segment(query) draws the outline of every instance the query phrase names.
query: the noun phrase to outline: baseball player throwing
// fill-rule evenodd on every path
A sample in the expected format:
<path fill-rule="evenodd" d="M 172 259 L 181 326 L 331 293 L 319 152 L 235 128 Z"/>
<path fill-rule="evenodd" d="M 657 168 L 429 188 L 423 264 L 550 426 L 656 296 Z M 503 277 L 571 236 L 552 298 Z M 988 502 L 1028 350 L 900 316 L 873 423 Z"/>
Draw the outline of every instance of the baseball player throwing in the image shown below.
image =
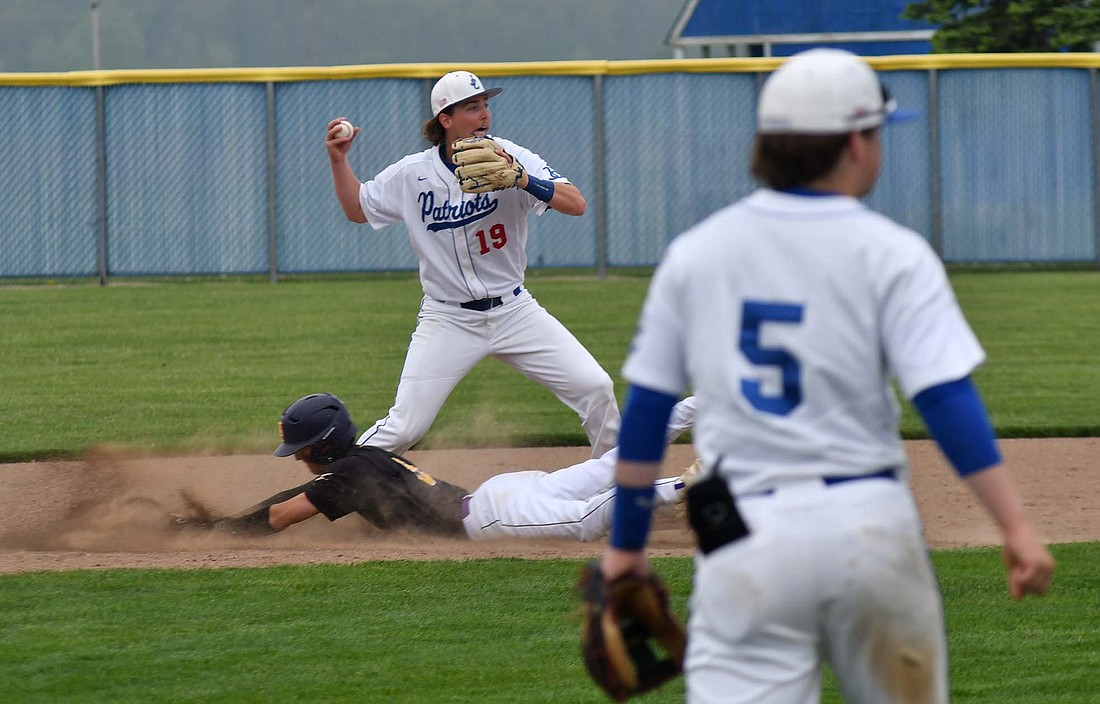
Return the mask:
<path fill-rule="evenodd" d="M 355 445 L 357 430 L 345 405 L 332 394 L 310 394 L 295 401 L 282 413 L 279 423 L 282 442 L 274 453 L 278 456 L 295 456 L 317 476 L 308 483 L 276 494 L 236 515 L 215 520 L 209 516 L 176 516 L 173 525 L 177 528 L 206 528 L 247 535 L 267 535 L 321 513 L 331 521 L 355 512 L 381 530 L 407 529 L 432 534 L 484 540 L 503 537 L 562 538 L 590 541 L 606 535 L 610 522 L 616 447 L 599 457 L 551 473 L 535 470 L 493 475 L 472 492 L 435 478 L 405 458 L 376 447 Z M 669 443 L 694 423 L 694 399 L 687 398 L 676 405 L 666 430 Z M 673 504 L 683 499 L 685 477 L 658 479 L 654 483 L 658 504 Z M 697 470 L 696 464 L 685 475 Z"/>
<path fill-rule="evenodd" d="M 948 666 L 941 599 L 911 492 L 891 380 L 916 407 L 934 440 L 1000 528 L 1011 597 L 1046 593 L 1052 580 L 1054 560 L 1026 516 L 971 375 L 985 356 L 957 303 L 941 263 L 921 236 L 864 207 L 857 199 L 873 190 L 882 160 L 881 126 L 903 116 L 867 62 L 845 51 L 820 49 L 792 57 L 767 79 L 759 98 L 752 171 L 765 187 L 711 216 L 673 241 L 655 272 L 624 373 L 632 385 L 624 410 L 611 536 L 602 566 L 607 577 L 649 570 L 644 554 L 656 474 L 665 446 L 653 441 L 679 394 L 691 387 L 698 397 L 695 449 L 709 471 L 688 490 L 688 513 L 699 540 L 685 670 L 689 703 L 791 704 L 819 701 L 821 663 L 827 659 L 848 702 L 948 702 Z"/>
<path fill-rule="evenodd" d="M 536 154 L 506 139 L 489 137 L 491 118 L 488 100 L 502 89 L 486 89 L 474 74 L 458 70 L 441 77 L 431 92 L 432 116 L 421 129 L 432 147 L 401 159 L 364 184 L 359 182 L 346 157 L 360 129 L 341 137 L 340 117 L 329 122 L 326 140 L 336 194 L 348 219 L 379 229 L 399 221 L 404 222 L 417 255 L 424 296 L 394 401 L 387 415 L 364 432 L 359 442 L 402 454 L 426 433 L 454 387 L 484 358 L 492 355 L 550 390 L 579 416 L 596 458 L 614 446 L 620 418 L 611 378 L 582 344 L 528 292 L 524 285 L 528 212 L 542 214 L 550 208 L 567 215 L 583 215 L 586 204 L 581 192 Z"/>

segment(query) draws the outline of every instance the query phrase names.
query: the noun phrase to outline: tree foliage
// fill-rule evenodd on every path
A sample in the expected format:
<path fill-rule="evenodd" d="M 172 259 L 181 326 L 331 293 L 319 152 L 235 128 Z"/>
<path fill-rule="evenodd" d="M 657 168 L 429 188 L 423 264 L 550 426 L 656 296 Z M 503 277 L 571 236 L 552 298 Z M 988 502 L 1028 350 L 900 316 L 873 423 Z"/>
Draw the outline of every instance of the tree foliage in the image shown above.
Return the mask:
<path fill-rule="evenodd" d="M 903 18 L 929 22 L 939 26 L 932 39 L 933 53 L 951 53 L 1093 51 L 1100 40 L 1100 3 L 1089 0 L 930 0 L 908 4 L 903 13 Z"/>

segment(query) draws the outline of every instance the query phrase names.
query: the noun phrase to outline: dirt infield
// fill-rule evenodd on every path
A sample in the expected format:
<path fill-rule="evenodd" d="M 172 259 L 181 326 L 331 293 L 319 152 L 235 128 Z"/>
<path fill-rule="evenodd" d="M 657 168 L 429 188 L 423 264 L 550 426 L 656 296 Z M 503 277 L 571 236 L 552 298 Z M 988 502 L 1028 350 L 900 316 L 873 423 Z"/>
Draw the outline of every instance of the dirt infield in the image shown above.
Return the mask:
<path fill-rule="evenodd" d="M 125 567 L 206 568 L 318 563 L 345 563 L 389 559 L 460 559 L 503 556 L 540 558 L 596 556 L 604 544 L 527 540 L 478 543 L 408 534 L 380 533 L 354 514 L 332 524 L 319 516 L 276 536 L 250 539 L 210 534 L 184 536 L 165 530 L 167 514 L 184 509 L 181 490 L 189 492 L 218 512 L 232 513 L 310 478 L 304 467 L 290 460 L 261 455 L 213 457 L 127 458 L 99 450 L 83 461 L 0 465 L 0 573 Z M 1040 529 L 1051 542 L 1100 541 L 1100 438 L 1007 440 L 1001 445 Z M 928 441 L 906 443 L 913 469 L 912 485 L 926 525 L 928 542 L 935 548 L 996 544 L 996 530 Z M 409 452 L 409 457 L 438 477 L 471 490 L 494 473 L 524 469 L 554 470 L 586 458 L 587 447 Z M 678 510 L 664 507 L 658 514 L 651 543 L 652 555 L 690 555 L 693 541 Z M 673 446 L 666 466 L 672 475 L 693 459 L 689 445 Z"/>

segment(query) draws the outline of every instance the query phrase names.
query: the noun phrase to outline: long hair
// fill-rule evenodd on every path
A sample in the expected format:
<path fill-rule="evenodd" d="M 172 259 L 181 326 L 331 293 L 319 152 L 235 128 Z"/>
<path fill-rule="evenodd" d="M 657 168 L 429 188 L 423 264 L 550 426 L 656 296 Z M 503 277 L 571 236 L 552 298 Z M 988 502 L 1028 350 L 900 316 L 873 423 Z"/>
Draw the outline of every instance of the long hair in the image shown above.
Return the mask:
<path fill-rule="evenodd" d="M 423 123 L 421 130 L 422 134 L 425 139 L 432 144 L 437 146 L 441 144 L 445 137 L 445 130 L 441 124 L 437 114 Z M 445 113 L 449 115 L 453 115 L 454 106 L 452 105 L 442 110 L 440 114 Z"/>

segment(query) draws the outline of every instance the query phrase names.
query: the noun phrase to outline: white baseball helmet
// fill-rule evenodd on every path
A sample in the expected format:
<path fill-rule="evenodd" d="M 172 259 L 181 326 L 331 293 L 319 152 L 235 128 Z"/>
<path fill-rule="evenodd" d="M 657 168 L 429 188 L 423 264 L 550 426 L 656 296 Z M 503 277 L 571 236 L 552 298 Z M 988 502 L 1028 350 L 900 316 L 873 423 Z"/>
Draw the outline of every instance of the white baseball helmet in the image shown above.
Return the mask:
<path fill-rule="evenodd" d="M 501 92 L 503 88 L 496 88 L 486 89 L 478 77 L 469 71 L 454 71 L 446 74 L 437 81 L 431 92 L 431 105 L 433 117 L 437 116 L 443 109 L 473 97 L 483 95 L 487 98 L 495 96 Z"/>
<path fill-rule="evenodd" d="M 820 48 L 799 52 L 783 63 L 765 82 L 759 98 L 757 114 L 757 133 L 762 134 L 842 134 L 876 127 L 885 123 L 915 118 L 917 112 L 898 110 L 896 103 L 869 64 L 862 58 L 850 52 L 837 49 Z"/>

